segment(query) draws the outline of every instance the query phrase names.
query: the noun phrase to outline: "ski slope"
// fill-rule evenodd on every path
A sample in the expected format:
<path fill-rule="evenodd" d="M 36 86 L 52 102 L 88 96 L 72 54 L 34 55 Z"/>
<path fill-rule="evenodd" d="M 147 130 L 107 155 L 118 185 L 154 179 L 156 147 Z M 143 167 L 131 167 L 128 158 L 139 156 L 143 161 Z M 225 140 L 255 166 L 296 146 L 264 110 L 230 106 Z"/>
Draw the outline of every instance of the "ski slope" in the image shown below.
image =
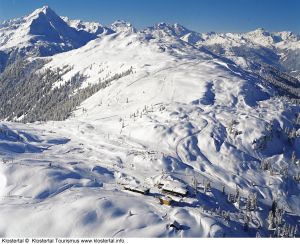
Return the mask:
<path fill-rule="evenodd" d="M 48 61 L 41 70 L 70 67 L 55 86 L 61 86 L 78 72 L 87 78 L 81 85 L 81 89 L 100 82 L 130 70 L 130 74 L 113 80 L 110 85 L 102 89 L 84 101 L 67 120 L 42 122 L 28 124 L 0 121 L 0 237 L 200 237 L 268 237 L 278 231 L 268 225 L 268 215 L 274 199 L 284 211 L 281 226 L 298 226 L 300 219 L 300 180 L 295 179 L 299 171 L 299 161 L 293 162 L 292 155 L 299 159 L 299 125 L 294 121 L 300 109 L 289 100 L 278 96 L 275 88 L 267 85 L 255 75 L 230 60 L 220 57 L 205 49 L 194 46 L 179 38 L 186 31 L 176 24 L 176 35 L 159 31 L 147 32 L 137 32 L 127 23 L 120 21 L 115 23 L 117 32 L 96 38 L 80 48 L 41 59 Z M 159 199 L 168 195 L 173 200 L 171 206 L 161 205 Z M 137 189 L 150 189 L 146 195 L 124 189 L 125 185 Z M 256 195 L 258 206 L 247 211 L 247 204 Z M 295 138 L 288 138 L 286 128 L 295 130 Z M 230 194 L 239 195 L 239 203 L 230 201 Z M 262 170 L 262 165 L 267 162 L 272 165 L 272 169 Z M 176 196 L 165 192 L 178 191 Z M 179 223 L 177 227 L 169 226 L 175 222 Z M 180 197 L 186 189 L 189 194 Z"/>
<path fill-rule="evenodd" d="M 253 77 L 237 66 L 181 43 L 170 51 L 162 51 L 159 42 L 143 40 L 139 35 L 116 34 L 112 36 L 93 41 L 82 48 L 54 56 L 47 66 L 53 68 L 65 65 L 75 66 L 63 77 L 65 81 L 78 71 L 90 76 L 82 86 L 104 77 L 102 72 L 118 72 L 129 67 L 133 68 L 133 74 L 114 81 L 111 85 L 84 101 L 71 118 L 65 121 L 24 124 L 1 122 L 3 129 L 0 147 L 5 163 L 1 162 L 1 217 L 0 232 L 2 236 L 62 236 L 153 237 L 172 236 L 176 237 L 255 236 L 259 227 L 261 236 L 270 236 L 266 220 L 273 199 L 277 198 L 286 209 L 285 220 L 294 226 L 299 220 L 299 185 L 289 180 L 284 180 L 280 174 L 271 175 L 260 169 L 260 161 L 265 157 L 280 168 L 280 164 L 289 163 L 290 151 L 297 146 L 298 140 L 288 148 L 281 129 L 288 125 L 296 108 L 287 109 L 284 101 L 270 97 L 273 93 Z M 220 192 L 224 184 L 226 194 L 235 192 L 238 186 L 242 197 L 242 210 L 245 204 L 245 199 L 250 192 L 257 192 L 259 209 L 252 212 L 252 221 L 247 232 L 243 228 L 243 213 L 233 204 L 227 202 L 227 196 Z M 160 205 L 157 197 L 164 195 L 156 185 L 166 178 L 171 186 L 180 182 L 193 192 L 193 180 L 198 181 L 197 194 L 176 199 L 176 204 L 169 206 Z M 265 149 L 258 151 L 253 149 L 252 142 L 265 134 L 266 125 L 273 123 L 274 134 Z M 147 196 L 124 190 L 123 184 L 147 187 L 151 190 Z M 234 136 L 228 129 L 233 120 L 238 121 L 234 125 L 234 130 L 242 132 Z M 212 185 L 211 192 L 203 192 L 203 183 L 210 181 Z M 166 227 L 175 220 L 181 225 L 180 230 Z M 222 211 L 229 212 L 230 222 L 221 216 Z M 289 174 L 295 174 L 297 169 L 291 165 Z M 105 66 L 105 71 L 98 73 L 100 63 Z M 17 216 L 27 216 L 21 219 Z"/>

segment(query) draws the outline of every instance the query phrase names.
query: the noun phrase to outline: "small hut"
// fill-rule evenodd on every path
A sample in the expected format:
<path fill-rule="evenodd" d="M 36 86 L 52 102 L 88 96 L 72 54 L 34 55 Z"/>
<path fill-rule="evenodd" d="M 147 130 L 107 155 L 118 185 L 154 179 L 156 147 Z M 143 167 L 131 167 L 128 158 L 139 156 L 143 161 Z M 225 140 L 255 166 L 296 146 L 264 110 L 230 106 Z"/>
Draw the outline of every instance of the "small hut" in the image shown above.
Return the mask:
<path fill-rule="evenodd" d="M 173 201 L 170 197 L 169 197 L 161 196 L 163 197 L 159 197 L 160 204 L 169 206 L 172 205 Z"/>

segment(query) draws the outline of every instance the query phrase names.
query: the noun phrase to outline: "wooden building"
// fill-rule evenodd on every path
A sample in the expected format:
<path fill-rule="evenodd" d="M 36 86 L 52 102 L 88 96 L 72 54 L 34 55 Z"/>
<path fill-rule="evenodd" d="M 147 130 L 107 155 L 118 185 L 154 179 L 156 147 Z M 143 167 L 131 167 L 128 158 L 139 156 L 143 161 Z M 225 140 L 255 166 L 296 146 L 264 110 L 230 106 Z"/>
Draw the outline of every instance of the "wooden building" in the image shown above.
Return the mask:
<path fill-rule="evenodd" d="M 161 196 L 163 197 L 159 197 L 160 204 L 164 205 L 171 206 L 173 202 L 173 200 L 169 197 Z"/>

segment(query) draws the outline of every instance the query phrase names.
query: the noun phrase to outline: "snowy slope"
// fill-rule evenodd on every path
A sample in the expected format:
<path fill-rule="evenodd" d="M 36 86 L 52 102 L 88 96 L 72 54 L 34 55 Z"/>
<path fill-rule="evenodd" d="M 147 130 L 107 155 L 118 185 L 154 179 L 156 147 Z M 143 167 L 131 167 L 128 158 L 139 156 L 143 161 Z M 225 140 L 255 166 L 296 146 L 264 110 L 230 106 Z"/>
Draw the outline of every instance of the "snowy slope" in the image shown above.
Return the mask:
<path fill-rule="evenodd" d="M 199 47 L 203 47 L 208 49 L 219 55 L 229 58 L 243 67 L 250 70 L 258 64 L 265 64 L 273 66 L 282 71 L 288 73 L 296 78 L 300 77 L 300 65 L 299 61 L 300 47 L 300 39 L 298 35 L 289 31 L 275 32 L 269 32 L 261 28 L 245 33 L 217 33 L 213 32 L 205 33 L 199 33 L 190 30 L 179 24 L 173 24 L 161 23 L 141 31 L 147 33 L 149 37 L 159 38 L 165 40 L 169 38 L 174 39 L 180 39 L 192 45 Z"/>
<path fill-rule="evenodd" d="M 148 39 L 147 35 L 119 33 L 95 40 L 82 48 L 54 56 L 47 66 L 54 68 L 68 64 L 73 67 L 62 79 L 67 80 L 70 73 L 80 71 L 89 76 L 83 85 L 95 82 L 102 78 L 132 67 L 133 73 L 117 80 L 85 101 L 69 120 L 58 122 L 51 122 L 26 125 L 7 123 L 5 131 L 13 129 L 16 134 L 26 133 L 37 138 L 34 146 L 48 149 L 37 152 L 9 152 L 12 160 L 1 164 L 1 216 L 3 220 L 0 229 L 3 236 L 121 236 L 125 237 L 198 236 L 255 236 L 260 225 L 259 235 L 268 236 L 274 232 L 268 229 L 267 217 L 273 199 L 277 199 L 280 205 L 285 208 L 284 221 L 294 226 L 299 219 L 299 185 L 293 179 L 298 167 L 290 163 L 291 152 L 295 149 L 298 157 L 298 138 L 289 145 L 282 129 L 293 126 L 291 120 L 298 107 L 286 108 L 287 104 L 283 100 L 272 98 L 273 90 L 263 86 L 260 81 L 237 66 L 179 41 L 175 45 L 155 39 Z M 197 181 L 197 196 L 192 194 L 183 198 L 173 197 L 175 202 L 172 207 L 160 205 L 157 197 L 165 195 L 158 187 L 158 183 L 166 184 L 171 189 L 187 187 L 193 193 L 193 181 Z M 251 212 L 252 219 L 249 223 L 249 230 L 244 230 L 246 200 L 250 192 L 256 193 L 259 207 Z M 238 186 L 241 197 L 241 214 L 236 204 L 227 202 L 227 194 L 235 193 Z M 124 189 L 123 184 L 138 187 L 150 187 L 150 195 L 141 195 Z M 263 138 L 268 132 L 273 136 L 261 150 L 254 150 L 253 141 Z M 261 159 L 267 159 L 273 164 L 275 175 L 260 169 Z M 279 170 L 289 164 L 288 180 L 284 180 Z M 177 231 L 168 225 L 177 220 L 181 229 Z M 205 193 L 203 189 L 207 181 L 211 182 L 212 190 Z M 26 214 L 27 218 L 20 221 L 13 217 Z M 224 184 L 226 194 L 221 193 Z M 271 132 L 266 129 L 271 124 Z M 61 215 L 65 220 L 62 224 Z"/>
<path fill-rule="evenodd" d="M 234 56 L 220 57 L 204 48 L 200 48 L 187 41 L 199 42 L 211 39 L 202 35 L 199 41 L 196 33 L 190 34 L 188 30 L 179 25 L 168 25 L 163 23 L 140 32 L 131 31 L 131 27 L 126 24 L 113 34 L 102 36 L 77 49 L 47 57 L 48 62 L 40 70 L 69 67 L 52 89 L 62 86 L 77 73 L 86 77 L 79 89 L 103 82 L 111 77 L 118 77 L 87 99 L 75 110 L 70 118 L 64 121 L 53 121 L 25 124 L 2 121 L 0 127 L 0 209 L 0 236 L 29 236 L 90 237 L 95 236 L 120 237 L 248 237 L 278 235 L 299 236 L 299 232 L 293 228 L 300 222 L 299 135 L 299 106 L 290 99 L 278 96 L 278 91 L 255 74 L 228 59 Z M 279 206 L 273 211 L 276 219 L 282 219 L 277 228 L 267 221 L 274 199 Z M 159 198 L 168 196 L 173 199 L 171 206 L 161 205 Z M 189 191 L 185 197 L 175 196 L 165 191 L 170 189 L 179 192 Z M 148 189 L 149 193 L 144 195 L 127 189 Z M 231 36 L 232 41 L 238 45 L 240 36 Z M 178 229 L 170 226 L 176 220 Z M 224 45 L 222 40 L 229 37 L 216 38 Z M 268 37 L 264 45 L 270 43 Z M 117 76 L 123 73 L 127 76 Z"/>

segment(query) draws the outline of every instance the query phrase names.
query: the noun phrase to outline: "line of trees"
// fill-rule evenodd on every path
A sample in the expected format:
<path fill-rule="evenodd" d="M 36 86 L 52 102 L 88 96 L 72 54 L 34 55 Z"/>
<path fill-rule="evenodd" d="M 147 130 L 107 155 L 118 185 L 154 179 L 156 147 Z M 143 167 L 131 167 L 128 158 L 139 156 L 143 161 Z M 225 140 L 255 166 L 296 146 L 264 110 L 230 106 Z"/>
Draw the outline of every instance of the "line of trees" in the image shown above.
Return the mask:
<path fill-rule="evenodd" d="M 23 122 L 45 121 L 52 120 L 64 120 L 69 117 L 76 108 L 79 105 L 86 99 L 98 91 L 110 85 L 112 81 L 128 75 L 132 73 L 132 67 L 124 72 L 112 75 L 96 84 L 87 87 L 83 89 L 80 88 L 82 83 L 88 78 L 80 73 L 75 74 L 72 78 L 60 86 L 54 86 L 55 83 L 62 81 L 62 76 L 73 68 L 65 65 L 63 68 L 41 70 L 46 61 L 37 60 L 33 62 L 29 62 L 24 60 L 19 60 L 6 68 L 4 72 L 0 74 L 0 119 L 13 121 L 16 120 Z"/>
<path fill-rule="evenodd" d="M 291 76 L 286 73 L 282 72 L 275 68 L 271 66 L 263 64 L 257 66 L 255 72 L 267 82 L 277 88 L 278 94 L 281 96 L 286 96 L 290 98 L 299 102 L 300 96 L 300 84 L 299 80 L 294 77 Z"/>

